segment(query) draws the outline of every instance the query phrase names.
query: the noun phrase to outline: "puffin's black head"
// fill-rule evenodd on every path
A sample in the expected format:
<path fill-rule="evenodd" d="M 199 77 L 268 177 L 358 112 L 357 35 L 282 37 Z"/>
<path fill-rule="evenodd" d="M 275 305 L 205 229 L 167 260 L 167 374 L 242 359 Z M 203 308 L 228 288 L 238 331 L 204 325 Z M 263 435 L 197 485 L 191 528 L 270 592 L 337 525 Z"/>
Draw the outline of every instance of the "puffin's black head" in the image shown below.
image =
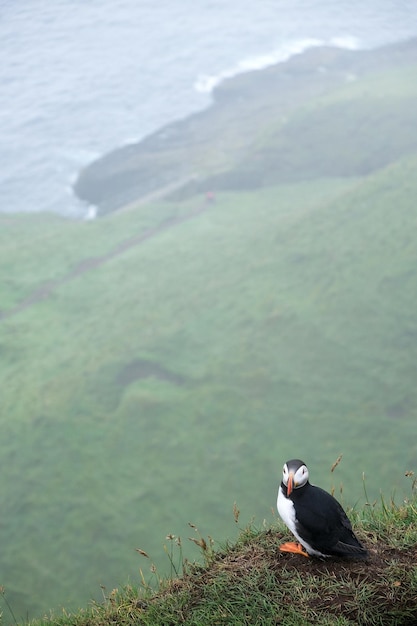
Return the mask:
<path fill-rule="evenodd" d="M 291 494 L 293 490 L 304 486 L 309 481 L 309 472 L 307 467 L 303 461 L 298 459 L 293 459 L 286 462 L 283 467 L 282 481 L 287 490 L 287 498 Z"/>

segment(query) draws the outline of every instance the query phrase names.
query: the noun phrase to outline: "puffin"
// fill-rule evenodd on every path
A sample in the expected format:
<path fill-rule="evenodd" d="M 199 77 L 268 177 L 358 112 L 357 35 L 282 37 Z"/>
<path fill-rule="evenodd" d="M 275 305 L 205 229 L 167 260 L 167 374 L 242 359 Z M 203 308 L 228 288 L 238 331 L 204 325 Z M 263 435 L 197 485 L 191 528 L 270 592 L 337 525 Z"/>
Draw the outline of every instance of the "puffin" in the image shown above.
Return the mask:
<path fill-rule="evenodd" d="M 283 467 L 282 481 L 278 490 L 277 507 L 280 516 L 299 543 L 290 542 L 280 545 L 280 551 L 300 554 L 306 557 L 312 556 L 322 558 L 334 557 L 364 559 L 368 556 L 367 551 L 354 534 L 351 524 L 344 510 L 338 501 L 326 491 L 309 483 L 309 471 L 305 463 L 299 459 L 293 459 L 286 462 Z"/>

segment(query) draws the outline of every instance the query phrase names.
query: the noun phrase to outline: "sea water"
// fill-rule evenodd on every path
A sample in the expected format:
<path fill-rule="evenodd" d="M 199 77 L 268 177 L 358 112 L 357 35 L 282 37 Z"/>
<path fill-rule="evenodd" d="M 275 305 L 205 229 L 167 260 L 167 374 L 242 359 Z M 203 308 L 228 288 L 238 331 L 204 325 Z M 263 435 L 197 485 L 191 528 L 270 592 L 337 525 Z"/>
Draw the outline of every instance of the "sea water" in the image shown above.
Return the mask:
<path fill-rule="evenodd" d="M 417 35 L 417 3 L 413 0 L 338 0 L 261 0 L 257 2 L 208 0 L 89 0 L 56 0 L 49 2 L 38 0 L 2 0 L 0 11 L 0 212 L 50 212 L 77 218 L 87 217 L 89 209 L 73 195 L 72 185 L 80 169 L 103 154 L 121 145 L 137 141 L 167 123 L 210 105 L 212 89 L 222 80 L 243 71 L 260 68 L 281 61 L 311 46 L 329 44 L 352 48 L 369 48 Z"/>

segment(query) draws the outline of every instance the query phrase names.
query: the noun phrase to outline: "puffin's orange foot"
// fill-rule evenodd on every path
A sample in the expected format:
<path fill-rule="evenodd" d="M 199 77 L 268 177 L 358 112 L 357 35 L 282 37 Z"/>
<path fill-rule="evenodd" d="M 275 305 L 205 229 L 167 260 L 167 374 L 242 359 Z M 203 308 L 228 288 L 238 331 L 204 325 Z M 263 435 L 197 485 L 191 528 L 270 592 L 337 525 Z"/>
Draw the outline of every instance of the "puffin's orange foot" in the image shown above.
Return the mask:
<path fill-rule="evenodd" d="M 304 550 L 301 544 L 293 542 L 289 542 L 282 544 L 278 547 L 281 552 L 286 552 L 303 555 L 304 556 L 308 558 L 309 557 L 308 553 Z"/>

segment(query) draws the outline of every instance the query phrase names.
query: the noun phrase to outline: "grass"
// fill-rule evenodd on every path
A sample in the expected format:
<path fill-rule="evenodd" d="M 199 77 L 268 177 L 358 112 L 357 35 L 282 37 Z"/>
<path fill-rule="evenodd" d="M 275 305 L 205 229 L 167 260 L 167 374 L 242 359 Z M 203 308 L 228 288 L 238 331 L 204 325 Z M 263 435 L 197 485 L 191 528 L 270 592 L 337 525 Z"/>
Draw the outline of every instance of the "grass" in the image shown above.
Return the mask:
<path fill-rule="evenodd" d="M 209 189 L 228 190 L 255 189 L 287 182 L 330 177 L 350 177 L 366 175 L 416 151 L 415 125 L 417 120 L 415 108 L 417 67 L 415 62 L 409 65 L 367 75 L 366 80 L 361 76 L 328 89 L 319 97 L 310 97 L 305 93 L 303 98 L 289 109 L 282 110 L 281 99 L 282 94 L 277 94 L 276 110 L 270 111 L 259 120 L 252 132 L 249 145 L 225 167 L 210 176 L 190 182 L 174 192 L 172 198 L 183 198 L 198 191 L 203 192 Z"/>
<path fill-rule="evenodd" d="M 194 525 L 192 541 L 200 544 L 201 562 L 191 564 L 183 559 L 182 541 L 172 535 L 167 537 L 170 547 L 166 548 L 171 566 L 170 575 L 160 577 L 153 564 L 150 568 L 158 584 L 150 586 L 141 570 L 141 583 L 109 591 L 103 589 L 103 600 L 80 612 L 53 616 L 32 622 L 31 626 L 100 626 L 111 623 L 121 626 L 162 626 L 178 624 L 201 626 L 208 624 L 242 625 L 257 624 L 268 625 L 284 623 L 290 626 L 324 625 L 357 626 L 405 626 L 417 620 L 417 567 L 416 563 L 417 529 L 417 511 L 415 496 L 399 505 L 381 500 L 379 504 L 350 512 L 356 532 L 371 553 L 367 561 L 319 560 L 280 553 L 279 544 L 288 538 L 288 532 L 279 524 L 257 529 L 252 523 L 241 530 L 236 541 L 213 549 L 211 537 L 205 540 Z M 235 522 L 239 521 L 239 513 L 235 507 Z M 149 556 L 142 551 L 141 556 L 146 562 Z"/>
<path fill-rule="evenodd" d="M 203 532 L 234 539 L 236 531 L 225 513 L 235 499 L 241 504 L 242 518 L 268 519 L 275 501 L 279 468 L 285 457 L 299 455 L 317 467 L 316 482 L 326 480 L 320 469 L 343 450 L 346 459 L 336 478 L 353 494 L 364 470 L 369 478 L 370 495 L 387 488 L 401 490 L 392 477 L 415 466 L 414 312 L 415 308 L 412 267 L 416 266 L 412 232 L 415 183 L 408 173 L 415 165 L 409 160 L 366 181 L 324 181 L 219 197 L 215 206 L 197 220 L 190 221 L 57 288 L 50 298 L 4 321 L 1 327 L 3 394 L 2 398 L 3 524 L 2 582 L 19 619 L 61 605 L 70 610 L 99 595 L 101 584 L 108 588 L 137 575 L 136 546 L 158 555 L 161 539 L 171 532 L 182 536 L 188 521 L 199 515 Z M 99 247 L 101 223 L 77 225 L 91 230 Z M 183 547 L 187 557 L 193 558 L 192 545 Z M 164 558 L 155 558 L 158 568 L 163 568 Z M 137 365 L 147 361 L 149 374 Z M 77 246 L 73 235 L 66 245 Z"/>
<path fill-rule="evenodd" d="M 136 212 L 134 220 L 134 230 L 132 234 L 132 217 L 129 212 L 122 212 L 115 217 L 93 223 L 81 224 L 49 215 L 0 215 L 0 274 L 2 286 L 0 312 L 7 312 L 32 295 L 35 291 L 50 283 L 61 282 L 83 262 L 87 262 L 111 254 L 123 242 L 135 235 L 145 234 L 158 227 L 162 228 L 167 220 L 180 217 L 184 211 L 181 206 L 154 203 L 151 210 Z"/>
<path fill-rule="evenodd" d="M 0 582 L 19 622 L 60 606 L 70 611 L 100 597 L 100 584 L 109 590 L 128 579 L 138 580 L 138 546 L 150 554 L 161 576 L 174 574 L 179 561 L 159 554 L 163 536 L 185 536 L 190 519 L 200 518 L 203 536 L 236 538 L 237 529 L 227 512 L 235 500 L 239 502 L 243 527 L 251 517 L 270 523 L 283 459 L 302 456 L 315 469 L 315 482 L 360 498 L 357 486 L 365 471 L 370 500 L 392 489 L 403 498 L 402 472 L 416 468 L 417 456 L 415 433 L 417 398 L 415 385 L 417 284 L 415 238 L 416 156 L 406 155 L 368 176 L 331 177 L 323 171 L 314 179 L 247 190 L 220 192 L 208 209 L 183 221 L 179 220 L 201 207 L 202 195 L 176 201 L 144 204 L 90 223 L 73 223 L 46 216 L 0 216 L 0 352 L 1 407 L 0 412 L 2 473 L 0 542 L 2 546 Z M 325 468 L 343 451 L 345 461 L 329 483 Z M 193 560 L 199 548 L 192 542 L 182 542 L 183 557 Z M 408 98 L 411 82 L 400 78 L 394 84 Z M 140 243 L 139 238 L 153 229 L 152 235 Z"/>

